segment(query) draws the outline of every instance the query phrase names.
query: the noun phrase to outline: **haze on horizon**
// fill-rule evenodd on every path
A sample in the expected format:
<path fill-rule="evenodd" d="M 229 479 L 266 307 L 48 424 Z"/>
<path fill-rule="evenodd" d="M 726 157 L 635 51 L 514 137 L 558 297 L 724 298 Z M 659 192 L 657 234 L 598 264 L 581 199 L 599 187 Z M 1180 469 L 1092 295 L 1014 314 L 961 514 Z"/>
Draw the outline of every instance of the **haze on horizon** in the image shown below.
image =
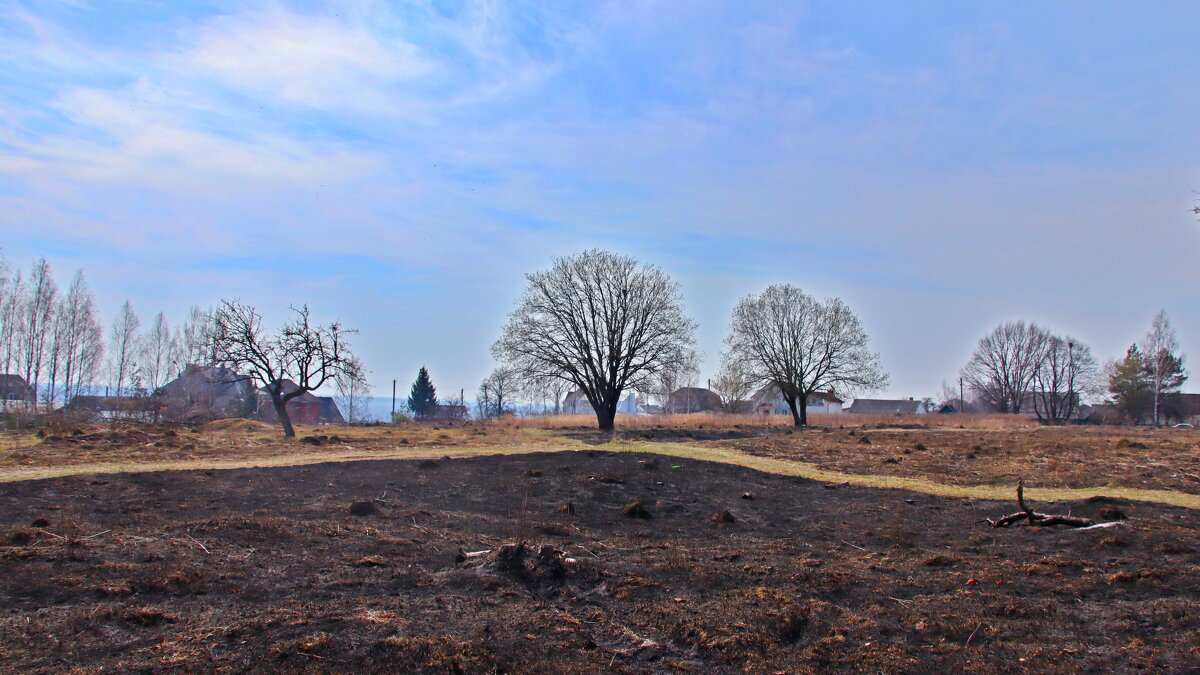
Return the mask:
<path fill-rule="evenodd" d="M 392 378 L 406 391 L 420 365 L 428 366 L 441 393 L 472 393 L 494 364 L 489 350 L 531 271 L 546 268 L 553 257 L 599 246 L 660 266 L 681 284 L 705 355 L 702 380 L 714 372 L 735 300 L 772 283 L 791 283 L 819 297 L 841 296 L 862 319 L 892 383 L 882 396 L 933 396 L 956 376 L 981 336 L 1003 320 L 1025 319 L 1086 341 L 1101 361 L 1121 356 L 1165 308 L 1192 369 L 1200 355 L 1200 318 L 1195 311 L 1200 227 L 1191 211 L 1200 183 L 1197 5 L 1066 2 L 909 3 L 571 2 L 182 2 L 8 1 L 0 18 L 0 249 L 18 270 L 44 255 L 62 286 L 81 267 L 99 298 L 106 327 L 126 298 L 145 319 L 160 311 L 181 322 L 189 307 L 239 297 L 278 323 L 292 303 L 360 330 L 354 341 L 379 396 L 390 395 Z"/>

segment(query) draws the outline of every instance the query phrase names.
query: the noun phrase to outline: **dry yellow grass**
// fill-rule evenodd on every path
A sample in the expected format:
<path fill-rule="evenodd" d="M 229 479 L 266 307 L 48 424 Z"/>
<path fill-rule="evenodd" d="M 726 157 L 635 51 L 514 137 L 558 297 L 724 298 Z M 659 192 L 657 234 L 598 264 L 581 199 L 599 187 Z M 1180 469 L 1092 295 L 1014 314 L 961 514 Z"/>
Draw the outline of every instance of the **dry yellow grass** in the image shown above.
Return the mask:
<path fill-rule="evenodd" d="M 1010 500 L 1013 487 L 1007 473 L 1014 462 L 1032 479 L 1031 496 L 1038 499 L 1070 499 L 1100 494 L 1200 508 L 1200 494 L 1165 483 L 1158 474 L 1189 476 L 1192 468 L 1164 453 L 1190 451 L 1196 439 L 1180 430 L 1027 428 L 1023 419 L 962 416 L 976 425 L 960 430 L 957 425 L 879 430 L 784 433 L 782 427 L 755 439 L 754 426 L 787 427 L 778 418 L 678 415 L 622 418 L 635 433 L 619 434 L 602 448 L 620 451 L 639 451 L 736 464 L 767 472 L 874 487 L 904 489 L 937 495 Z M 115 435 L 95 429 L 79 437 L 42 442 L 31 434 L 0 433 L 0 482 L 79 474 L 275 466 L 376 459 L 412 459 L 588 449 L 605 437 L 577 430 L 595 428 L 588 416 L 564 416 L 455 426 L 306 427 L 298 434 L 337 434 L 340 439 L 316 446 L 282 438 L 277 431 L 249 425 L 222 425 L 219 431 L 128 430 Z M 1042 464 L 1087 441 L 1090 451 L 1110 462 L 1104 472 L 1056 473 Z M 741 423 L 738 438 L 701 442 L 673 436 L 671 428 L 728 430 Z M 983 443 L 969 470 L 935 462 L 972 452 L 971 443 Z M 955 416 L 930 416 L 928 421 L 955 421 Z M 876 439 L 868 446 L 855 441 L 865 434 Z M 925 455 L 936 464 L 922 465 L 917 460 Z M 998 430 L 983 425 L 1009 425 Z M 887 461 L 902 456 L 902 463 Z"/>
<path fill-rule="evenodd" d="M 839 414 L 813 414 L 808 417 L 809 426 L 817 427 L 919 426 L 925 428 L 958 428 L 992 430 L 1035 429 L 1041 427 L 1035 419 L 1023 416 L 1008 415 L 931 414 L 927 415 L 864 415 L 843 413 Z M 790 415 L 741 415 L 717 413 L 694 413 L 670 415 L 617 415 L 616 422 L 617 429 L 725 427 L 739 426 L 748 427 L 785 427 L 794 426 Z M 573 414 L 506 418 L 494 424 L 516 428 L 558 429 L 576 427 L 594 427 L 596 423 L 595 415 Z"/>

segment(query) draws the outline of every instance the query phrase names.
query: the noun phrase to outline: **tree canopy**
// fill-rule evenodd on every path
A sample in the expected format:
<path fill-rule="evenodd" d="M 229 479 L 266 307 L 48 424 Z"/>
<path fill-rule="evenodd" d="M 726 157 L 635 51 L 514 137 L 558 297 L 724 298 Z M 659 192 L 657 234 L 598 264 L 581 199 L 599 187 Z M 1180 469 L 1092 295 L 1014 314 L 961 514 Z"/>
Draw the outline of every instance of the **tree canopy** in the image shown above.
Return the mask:
<path fill-rule="evenodd" d="M 436 389 L 426 367 L 422 366 L 419 370 L 417 376 L 410 389 L 410 393 L 407 402 L 409 408 L 416 417 L 423 418 L 430 416 L 436 411 L 437 401 Z"/>
<path fill-rule="evenodd" d="M 868 349 L 868 338 L 860 320 L 842 300 L 835 298 L 817 300 L 797 287 L 784 284 L 771 286 L 758 295 L 749 295 L 741 299 L 733 309 L 726 359 L 737 362 L 742 372 L 754 382 L 778 387 L 788 402 L 796 426 L 807 426 L 806 402 L 809 395 L 822 391 L 834 391 L 841 395 L 874 390 L 886 386 L 889 377 L 879 368 L 878 355 Z"/>
<path fill-rule="evenodd" d="M 549 269 L 526 275 L 527 285 L 516 310 L 511 313 L 500 338 L 492 347 L 495 356 L 530 381 L 563 380 L 581 390 L 596 412 L 599 429 L 613 429 L 616 411 L 623 390 L 646 390 L 658 374 L 687 363 L 694 352 L 695 323 L 686 315 L 678 285 L 657 267 L 641 263 L 634 258 L 594 248 L 571 256 L 556 258 Z"/>

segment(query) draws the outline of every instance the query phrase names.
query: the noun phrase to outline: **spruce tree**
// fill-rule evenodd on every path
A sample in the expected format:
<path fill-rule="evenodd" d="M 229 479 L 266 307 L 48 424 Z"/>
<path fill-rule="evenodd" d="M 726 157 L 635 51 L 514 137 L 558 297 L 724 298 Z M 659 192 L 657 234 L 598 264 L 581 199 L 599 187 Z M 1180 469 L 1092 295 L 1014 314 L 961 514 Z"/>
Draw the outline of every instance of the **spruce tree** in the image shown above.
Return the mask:
<path fill-rule="evenodd" d="M 1136 343 L 1128 349 L 1124 359 L 1112 364 L 1109 371 L 1108 388 L 1119 411 L 1132 421 L 1139 424 L 1153 411 L 1154 393 L 1152 385 L 1146 376 L 1145 360 Z"/>
<path fill-rule="evenodd" d="M 410 409 L 417 418 L 426 418 L 435 411 L 437 404 L 436 390 L 430 378 L 426 368 L 422 366 L 419 371 L 416 379 L 412 385 L 407 402 Z"/>

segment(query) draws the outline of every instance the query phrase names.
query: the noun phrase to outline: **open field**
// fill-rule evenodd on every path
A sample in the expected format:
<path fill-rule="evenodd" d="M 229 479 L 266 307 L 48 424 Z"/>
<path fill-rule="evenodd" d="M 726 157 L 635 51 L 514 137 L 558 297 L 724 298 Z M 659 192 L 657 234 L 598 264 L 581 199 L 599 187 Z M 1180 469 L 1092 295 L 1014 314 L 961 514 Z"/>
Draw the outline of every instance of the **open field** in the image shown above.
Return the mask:
<path fill-rule="evenodd" d="M 585 427 L 511 424 L 302 429 L 309 442 L 284 441 L 275 429 L 236 420 L 188 430 L 87 428 L 43 440 L 27 434 L 0 436 L 0 527 L 0 670 L 40 672 L 119 670 L 533 672 L 989 672 L 1188 671 L 1200 665 L 1200 492 L 1185 474 L 1196 472 L 1197 431 L 1067 428 L 836 428 L 797 430 L 693 422 L 626 427 L 610 438 Z M 1092 530 L 994 529 L 979 521 L 1015 510 L 1009 499 L 1018 475 L 1037 488 L 1029 491 L 1040 509 L 1122 522 Z M 497 557 L 501 544 L 527 541 L 528 554 Z M 622 515 L 632 501 L 641 501 L 650 518 Z M 122 473 L 147 467 L 192 469 Z M 488 553 L 456 561 L 460 551 Z"/>

